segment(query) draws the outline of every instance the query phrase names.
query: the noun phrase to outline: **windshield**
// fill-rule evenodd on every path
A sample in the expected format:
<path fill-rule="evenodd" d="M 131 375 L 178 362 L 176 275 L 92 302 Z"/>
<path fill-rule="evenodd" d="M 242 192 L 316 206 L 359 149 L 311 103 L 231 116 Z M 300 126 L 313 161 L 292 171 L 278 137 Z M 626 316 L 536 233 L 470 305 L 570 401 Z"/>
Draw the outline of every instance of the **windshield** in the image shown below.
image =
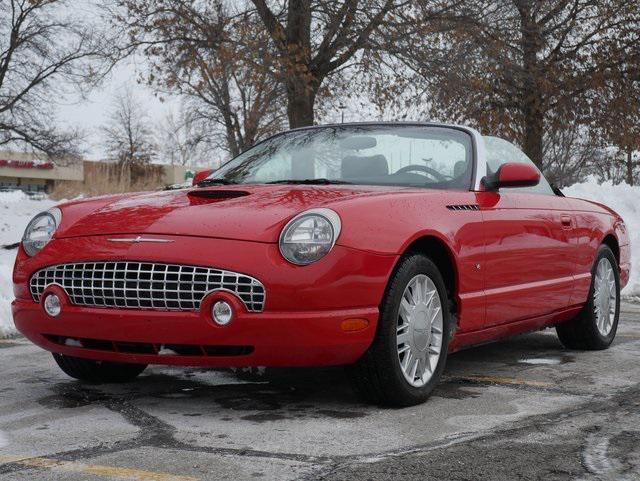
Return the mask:
<path fill-rule="evenodd" d="M 377 185 L 420 186 L 443 189 L 469 190 L 473 167 L 473 155 L 471 137 L 465 132 L 451 128 L 418 126 L 352 126 L 323 127 L 289 132 L 268 139 L 230 161 L 206 179 L 204 183 L 340 183 Z"/>

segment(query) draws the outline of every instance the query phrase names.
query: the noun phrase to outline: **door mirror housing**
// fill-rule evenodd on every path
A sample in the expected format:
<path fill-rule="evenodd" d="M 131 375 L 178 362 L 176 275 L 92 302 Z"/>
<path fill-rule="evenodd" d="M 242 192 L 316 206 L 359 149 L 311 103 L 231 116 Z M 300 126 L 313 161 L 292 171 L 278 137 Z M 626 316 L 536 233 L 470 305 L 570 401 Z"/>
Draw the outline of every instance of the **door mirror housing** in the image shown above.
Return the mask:
<path fill-rule="evenodd" d="M 499 167 L 498 171 L 494 175 L 488 176 L 483 179 L 484 186 L 489 190 L 496 190 L 504 188 L 531 187 L 537 185 L 540 181 L 540 173 L 534 166 L 522 163 L 505 163 Z"/>
<path fill-rule="evenodd" d="M 196 186 L 197 184 L 207 178 L 214 171 L 211 169 L 207 170 L 204 170 L 196 172 L 196 173 L 192 179 L 192 186 Z"/>

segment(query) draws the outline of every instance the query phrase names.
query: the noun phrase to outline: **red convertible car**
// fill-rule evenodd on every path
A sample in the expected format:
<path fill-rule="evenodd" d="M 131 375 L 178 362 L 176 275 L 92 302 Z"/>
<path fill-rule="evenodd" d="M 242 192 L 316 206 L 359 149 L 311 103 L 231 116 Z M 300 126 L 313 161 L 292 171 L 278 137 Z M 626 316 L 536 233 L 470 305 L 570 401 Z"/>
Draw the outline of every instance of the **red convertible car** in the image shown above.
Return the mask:
<path fill-rule="evenodd" d="M 284 132 L 263 141 L 210 174 L 202 175 L 191 189 L 109 196 L 69 202 L 37 215 L 27 227 L 15 265 L 13 314 L 17 328 L 36 344 L 52 352 L 61 369 L 74 378 L 98 383 L 132 380 L 150 363 L 213 366 L 302 366 L 347 365 L 357 386 L 369 400 L 386 405 L 409 405 L 425 401 L 442 374 L 448 352 L 510 335 L 555 326 L 561 342 L 570 349 L 604 349 L 612 343 L 617 329 L 621 288 L 628 280 L 630 262 L 629 239 L 623 219 L 605 206 L 567 197 L 551 186 L 522 151 L 503 139 L 482 136 L 471 128 L 436 124 L 366 123 L 319 126 Z"/>

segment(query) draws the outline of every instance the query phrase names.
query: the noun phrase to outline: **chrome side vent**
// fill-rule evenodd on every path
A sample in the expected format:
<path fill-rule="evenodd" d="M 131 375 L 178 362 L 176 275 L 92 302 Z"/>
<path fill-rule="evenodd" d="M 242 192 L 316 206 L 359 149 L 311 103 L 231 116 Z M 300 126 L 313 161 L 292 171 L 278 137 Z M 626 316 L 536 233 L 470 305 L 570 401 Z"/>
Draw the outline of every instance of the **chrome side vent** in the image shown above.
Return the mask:
<path fill-rule="evenodd" d="M 447 209 L 455 211 L 479 211 L 481 207 L 477 204 L 461 204 L 459 205 L 447 205 Z"/>

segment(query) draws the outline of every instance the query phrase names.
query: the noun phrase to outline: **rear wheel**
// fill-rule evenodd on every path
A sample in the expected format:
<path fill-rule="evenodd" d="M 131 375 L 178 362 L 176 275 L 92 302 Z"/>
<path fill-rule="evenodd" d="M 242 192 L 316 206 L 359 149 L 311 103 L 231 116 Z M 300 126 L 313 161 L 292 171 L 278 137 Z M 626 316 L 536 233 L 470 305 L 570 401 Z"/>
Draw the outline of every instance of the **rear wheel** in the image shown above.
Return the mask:
<path fill-rule="evenodd" d="M 121 383 L 133 380 L 141 373 L 143 372 L 147 365 L 143 364 L 118 363 L 105 361 L 97 361 L 58 354 L 54 353 L 53 356 L 57 364 L 65 373 L 71 377 L 82 381 L 94 383 Z"/>
<path fill-rule="evenodd" d="M 616 258 L 608 246 L 604 245 L 599 247 L 592 271 L 592 282 L 587 302 L 578 316 L 570 321 L 556 327 L 558 337 L 564 346 L 571 349 L 592 350 L 606 349 L 614 340 L 617 330 L 620 307 L 620 284 Z"/>
<path fill-rule="evenodd" d="M 349 368 L 351 376 L 358 389 L 368 401 L 391 406 L 407 406 L 417 404 L 426 400 L 438 382 L 444 369 L 449 341 L 451 316 L 449 312 L 447 294 L 443 279 L 436 265 L 428 258 L 422 255 L 412 255 L 402 260 L 391 278 L 381 309 L 380 321 L 374 342 L 365 355 L 354 365 Z"/>

